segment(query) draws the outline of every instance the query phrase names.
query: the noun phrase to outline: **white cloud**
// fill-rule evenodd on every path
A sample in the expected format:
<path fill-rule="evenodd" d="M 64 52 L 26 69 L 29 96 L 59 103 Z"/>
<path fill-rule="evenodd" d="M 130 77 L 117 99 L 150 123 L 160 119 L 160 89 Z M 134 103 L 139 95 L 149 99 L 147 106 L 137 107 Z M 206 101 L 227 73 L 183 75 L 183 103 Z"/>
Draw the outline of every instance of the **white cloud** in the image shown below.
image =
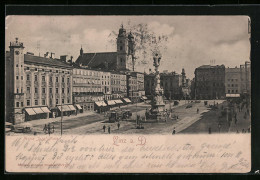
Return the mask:
<path fill-rule="evenodd" d="M 167 24 L 162 24 L 156 21 L 154 21 L 149 23 L 148 24 L 148 29 L 149 29 L 155 33 L 157 35 L 169 35 L 173 34 L 174 30 L 174 27 Z"/>

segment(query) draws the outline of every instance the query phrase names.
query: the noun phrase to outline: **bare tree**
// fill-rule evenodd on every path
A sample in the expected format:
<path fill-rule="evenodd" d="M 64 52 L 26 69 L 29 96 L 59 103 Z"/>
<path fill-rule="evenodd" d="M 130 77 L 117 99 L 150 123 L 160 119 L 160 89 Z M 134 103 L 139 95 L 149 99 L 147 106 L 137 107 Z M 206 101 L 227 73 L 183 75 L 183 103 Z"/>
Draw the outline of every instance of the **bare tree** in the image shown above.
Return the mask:
<path fill-rule="evenodd" d="M 131 24 L 131 20 L 128 20 L 127 25 L 123 25 L 127 32 L 127 36 L 131 31 L 135 39 L 135 53 L 134 62 L 130 65 L 140 65 L 145 66 L 150 62 L 152 61 L 152 54 L 155 50 L 158 51 L 162 52 L 162 53 L 167 50 L 167 46 L 165 44 L 168 40 L 168 36 L 163 34 L 159 35 L 158 35 L 150 29 L 149 29 L 147 24 L 145 23 L 135 24 Z M 109 42 L 114 46 L 116 46 L 116 39 L 118 34 L 114 31 L 112 31 L 109 36 Z"/>

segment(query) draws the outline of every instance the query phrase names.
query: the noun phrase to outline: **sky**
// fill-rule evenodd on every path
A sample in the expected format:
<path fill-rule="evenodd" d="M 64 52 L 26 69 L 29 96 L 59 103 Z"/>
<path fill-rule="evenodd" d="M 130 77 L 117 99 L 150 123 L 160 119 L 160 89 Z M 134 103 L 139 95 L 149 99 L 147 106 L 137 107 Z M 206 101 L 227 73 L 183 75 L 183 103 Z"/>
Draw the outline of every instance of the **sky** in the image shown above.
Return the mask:
<path fill-rule="evenodd" d="M 17 36 L 20 42 L 24 42 L 25 52 L 32 52 L 41 56 L 47 52 L 54 52 L 56 59 L 63 55 L 73 56 L 74 62 L 79 56 L 81 45 L 85 53 L 98 52 L 116 52 L 116 45 L 111 42 L 111 32 L 118 32 L 122 23 L 128 32 L 131 28 L 131 25 L 142 23 L 147 24 L 149 30 L 158 36 L 165 35 L 168 37 L 168 41 L 162 44 L 166 49 L 161 52 L 162 56 L 161 63 L 159 70 L 162 71 L 166 70 L 180 73 L 183 67 L 188 78 L 193 78 L 195 68 L 204 65 L 211 64 L 210 60 L 215 60 L 215 65 L 219 65 L 223 64 L 227 67 L 233 67 L 238 66 L 249 60 L 250 52 L 250 46 L 248 30 L 248 16 L 6 16 L 5 48 L 8 52 L 10 41 L 14 41 Z M 144 65 L 137 62 L 136 70 L 142 72 L 148 72 L 149 68 L 154 69 L 152 65 L 152 54 L 148 54 L 148 64 Z M 140 62 L 142 57 L 139 57 L 138 62 Z"/>

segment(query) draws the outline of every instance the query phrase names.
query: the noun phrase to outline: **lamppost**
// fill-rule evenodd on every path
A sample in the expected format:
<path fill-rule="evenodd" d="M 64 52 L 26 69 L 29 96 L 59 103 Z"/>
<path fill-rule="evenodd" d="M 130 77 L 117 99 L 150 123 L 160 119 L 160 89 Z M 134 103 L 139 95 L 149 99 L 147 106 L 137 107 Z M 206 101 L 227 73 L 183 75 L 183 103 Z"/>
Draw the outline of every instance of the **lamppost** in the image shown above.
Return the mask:
<path fill-rule="evenodd" d="M 62 137 L 62 133 L 63 129 L 62 130 L 63 124 L 62 125 L 63 121 L 62 123 L 63 120 L 63 104 L 61 102 L 61 135 Z"/>
<path fill-rule="evenodd" d="M 220 122 L 218 123 L 219 133 L 220 133 L 221 126 Z"/>

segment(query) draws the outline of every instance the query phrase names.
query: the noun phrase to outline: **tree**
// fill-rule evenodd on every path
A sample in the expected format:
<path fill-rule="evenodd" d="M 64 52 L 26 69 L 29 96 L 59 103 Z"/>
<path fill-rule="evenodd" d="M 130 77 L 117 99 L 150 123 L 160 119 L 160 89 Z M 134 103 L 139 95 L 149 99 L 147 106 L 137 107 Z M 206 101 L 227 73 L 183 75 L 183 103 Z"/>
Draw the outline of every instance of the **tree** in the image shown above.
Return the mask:
<path fill-rule="evenodd" d="M 131 31 L 135 39 L 135 52 L 134 65 L 142 65 L 144 68 L 147 64 L 152 62 L 152 55 L 155 51 L 159 51 L 163 54 L 167 49 L 166 42 L 167 44 L 169 36 L 162 34 L 157 34 L 148 28 L 148 25 L 145 23 L 135 24 L 131 24 L 131 23 L 130 19 L 127 24 L 128 25 L 123 25 L 127 32 L 127 36 Z M 109 36 L 109 41 L 112 45 L 116 46 L 116 39 L 118 34 L 114 31 L 112 31 Z M 133 66 L 132 62 L 131 65 Z"/>

